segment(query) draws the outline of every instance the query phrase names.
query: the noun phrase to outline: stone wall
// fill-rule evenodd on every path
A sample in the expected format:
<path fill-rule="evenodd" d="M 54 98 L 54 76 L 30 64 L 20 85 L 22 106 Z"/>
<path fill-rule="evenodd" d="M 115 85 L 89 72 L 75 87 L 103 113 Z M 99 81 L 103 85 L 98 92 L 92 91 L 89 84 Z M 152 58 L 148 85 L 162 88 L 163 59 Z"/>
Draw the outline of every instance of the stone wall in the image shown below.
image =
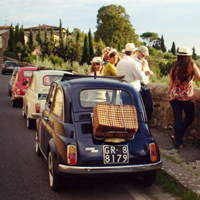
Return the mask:
<path fill-rule="evenodd" d="M 160 128 L 168 131 L 173 134 L 173 113 L 170 105 L 168 101 L 168 86 L 166 85 L 160 85 L 152 83 L 149 83 L 149 87 L 152 95 L 153 101 L 153 112 L 152 121 Z M 195 109 L 195 118 L 193 122 L 188 129 L 186 133 L 190 138 L 194 138 L 200 140 L 200 93 L 200 89 L 195 89 L 195 93 L 197 101 L 196 100 Z"/>

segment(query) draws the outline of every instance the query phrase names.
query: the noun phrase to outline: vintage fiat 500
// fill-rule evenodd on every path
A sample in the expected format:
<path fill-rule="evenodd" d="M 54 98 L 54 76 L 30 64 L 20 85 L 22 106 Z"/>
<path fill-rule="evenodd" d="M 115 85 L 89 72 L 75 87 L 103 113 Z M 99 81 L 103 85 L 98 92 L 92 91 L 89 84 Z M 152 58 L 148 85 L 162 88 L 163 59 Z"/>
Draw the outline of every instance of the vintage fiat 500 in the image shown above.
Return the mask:
<path fill-rule="evenodd" d="M 28 88 L 28 83 L 29 83 L 33 72 L 37 70 L 38 68 L 34 66 L 24 66 L 26 67 L 22 67 L 18 68 L 17 72 L 12 85 L 11 90 L 11 98 L 12 106 L 15 107 L 19 105 L 19 102 L 21 106 L 23 100 L 23 96 L 24 96 Z"/>
<path fill-rule="evenodd" d="M 146 115 L 143 103 L 139 94 L 135 89 L 121 79 L 121 77 L 106 77 L 94 76 L 74 75 L 64 74 L 62 79 L 54 82 L 51 85 L 45 107 L 40 117 L 36 122 L 36 155 L 43 155 L 48 163 L 49 179 L 49 183 L 52 190 L 57 190 L 61 188 L 63 182 L 62 179 L 65 175 L 87 175 L 108 174 L 129 174 L 133 175 L 139 183 L 145 186 L 150 186 L 154 183 L 157 172 L 162 166 L 159 149 L 148 127 Z M 102 129 L 95 130 L 94 122 L 97 118 L 95 109 L 99 110 L 99 106 L 104 108 L 98 113 L 103 120 Z M 132 128 L 128 124 L 132 118 L 128 117 L 133 115 L 131 110 L 126 110 L 130 108 L 134 110 L 134 118 L 137 124 Z M 119 119 L 123 122 L 124 130 L 117 130 Z M 106 124 L 109 120 L 111 124 L 109 128 Z M 116 115 L 115 108 L 121 111 Z M 94 132 L 99 132 L 95 136 Z M 107 108 L 111 109 L 108 112 Z"/>
<path fill-rule="evenodd" d="M 35 71 L 32 75 L 29 86 L 24 96 L 23 97 L 22 116 L 27 119 L 26 120 L 26 124 L 29 129 L 35 128 L 35 121 L 41 114 L 45 106 L 46 99 L 48 94 L 51 83 L 52 82 L 58 79 L 61 79 L 64 73 L 68 73 L 63 71 L 57 70 L 53 70 L 42 68 L 41 70 L 39 67 L 38 71 Z"/>

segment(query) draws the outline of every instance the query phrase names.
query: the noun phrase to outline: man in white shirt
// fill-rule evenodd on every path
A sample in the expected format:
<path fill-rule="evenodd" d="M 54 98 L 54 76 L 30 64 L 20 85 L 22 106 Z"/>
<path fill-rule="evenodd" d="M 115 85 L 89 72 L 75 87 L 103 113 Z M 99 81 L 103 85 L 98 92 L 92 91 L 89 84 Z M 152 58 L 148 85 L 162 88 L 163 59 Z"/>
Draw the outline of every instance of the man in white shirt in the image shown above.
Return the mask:
<path fill-rule="evenodd" d="M 127 43 L 125 47 L 125 53 L 126 55 L 118 62 L 117 67 L 117 75 L 121 76 L 124 75 L 125 75 L 125 80 L 129 83 L 139 92 L 141 89 L 141 82 L 145 82 L 148 81 L 148 76 L 150 75 L 150 71 L 145 71 L 145 72 L 141 70 L 141 66 L 139 63 L 138 64 L 134 58 L 136 54 L 136 51 L 137 49 L 133 43 Z"/>
<path fill-rule="evenodd" d="M 150 122 L 152 116 L 153 108 L 153 103 L 151 93 L 147 85 L 147 84 L 149 81 L 149 77 L 146 77 L 148 78 L 144 81 L 141 81 L 141 88 L 140 93 L 142 97 L 145 106 L 146 114 L 147 114 L 148 122 Z M 136 61 L 139 65 L 140 63 L 141 70 L 145 72 L 148 71 L 150 76 L 154 74 L 153 73 L 150 69 L 148 63 L 148 61 L 144 58 L 149 55 L 148 48 L 145 46 L 141 46 L 138 48 L 138 52 L 136 57 L 135 58 Z"/>

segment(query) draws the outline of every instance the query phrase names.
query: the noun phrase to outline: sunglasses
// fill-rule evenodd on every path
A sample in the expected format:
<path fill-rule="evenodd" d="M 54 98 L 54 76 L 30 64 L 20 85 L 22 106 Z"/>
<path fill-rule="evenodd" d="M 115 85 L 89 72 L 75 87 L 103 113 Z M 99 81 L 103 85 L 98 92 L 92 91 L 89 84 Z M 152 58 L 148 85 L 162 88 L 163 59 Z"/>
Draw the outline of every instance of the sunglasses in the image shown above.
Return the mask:
<path fill-rule="evenodd" d="M 102 65 L 99 63 L 93 63 L 96 65 Z"/>

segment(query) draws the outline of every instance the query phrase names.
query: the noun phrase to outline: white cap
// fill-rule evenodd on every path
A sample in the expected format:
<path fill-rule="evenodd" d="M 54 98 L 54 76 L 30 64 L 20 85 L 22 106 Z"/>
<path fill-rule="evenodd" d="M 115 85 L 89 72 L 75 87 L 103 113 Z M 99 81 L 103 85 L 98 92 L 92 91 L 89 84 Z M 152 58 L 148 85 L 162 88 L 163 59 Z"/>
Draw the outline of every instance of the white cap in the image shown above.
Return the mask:
<path fill-rule="evenodd" d="M 149 52 L 147 47 L 145 46 L 140 46 L 138 49 L 138 51 L 141 51 L 144 56 L 149 56 Z"/>

